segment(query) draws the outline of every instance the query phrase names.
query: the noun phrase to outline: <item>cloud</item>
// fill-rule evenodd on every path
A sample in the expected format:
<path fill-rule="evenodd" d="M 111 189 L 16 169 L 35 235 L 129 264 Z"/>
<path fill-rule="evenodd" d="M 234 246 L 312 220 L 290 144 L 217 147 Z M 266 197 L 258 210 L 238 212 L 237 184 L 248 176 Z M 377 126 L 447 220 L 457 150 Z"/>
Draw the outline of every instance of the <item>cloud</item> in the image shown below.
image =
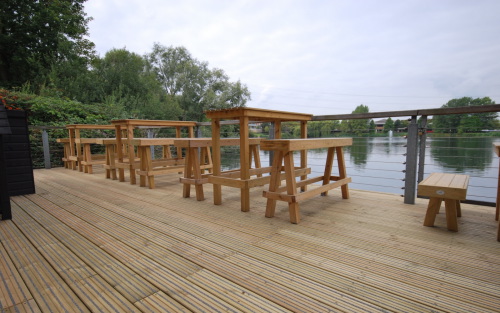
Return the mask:
<path fill-rule="evenodd" d="M 233 80 L 239 80 L 248 85 L 253 95 L 249 106 L 322 114 L 350 113 L 359 104 L 367 104 L 372 112 L 420 107 L 438 107 L 451 99 L 469 95 L 480 97 L 489 96 L 500 102 L 500 81 L 497 57 L 500 53 L 500 44 L 497 37 L 500 32 L 500 23 L 496 16 L 500 9 L 500 1 L 490 0 L 466 1 L 462 0 L 354 1 L 284 1 L 235 0 L 213 1 L 191 0 L 180 1 L 144 0 L 99 1 L 91 0 L 86 3 L 86 12 L 95 19 L 90 24 L 90 39 L 95 42 L 101 55 L 113 48 L 124 48 L 140 54 L 149 53 L 155 41 L 165 45 L 184 46 L 199 60 L 208 62 L 210 67 L 222 68 Z"/>

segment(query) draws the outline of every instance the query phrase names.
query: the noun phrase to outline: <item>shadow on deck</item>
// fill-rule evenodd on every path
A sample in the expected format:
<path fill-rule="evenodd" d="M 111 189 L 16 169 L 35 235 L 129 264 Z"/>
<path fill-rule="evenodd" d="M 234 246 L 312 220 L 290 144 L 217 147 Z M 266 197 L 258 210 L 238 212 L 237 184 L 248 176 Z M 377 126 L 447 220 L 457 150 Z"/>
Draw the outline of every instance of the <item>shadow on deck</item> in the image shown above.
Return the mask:
<path fill-rule="evenodd" d="M 278 202 L 276 218 L 264 218 L 265 202 L 261 187 L 251 191 L 251 212 L 240 212 L 239 190 L 223 188 L 223 205 L 213 206 L 211 185 L 205 185 L 205 201 L 197 202 L 194 197 L 184 200 L 177 175 L 157 177 L 157 189 L 152 190 L 105 179 L 102 171 L 89 175 L 61 168 L 35 171 L 37 194 L 12 197 L 13 221 L 0 221 L 0 240 L 1 276 L 0 309 L 4 312 L 336 312 L 500 312 L 500 244 L 496 240 L 497 225 L 494 220 L 494 208 L 463 204 L 458 233 L 447 232 L 444 214 L 438 216 L 435 227 L 422 227 L 427 200 L 417 199 L 416 205 L 405 205 L 398 195 L 351 190 L 351 199 L 341 200 L 340 190 L 334 190 L 326 197 L 315 197 L 301 204 L 302 222 L 297 225 L 289 224 L 287 205 Z"/>

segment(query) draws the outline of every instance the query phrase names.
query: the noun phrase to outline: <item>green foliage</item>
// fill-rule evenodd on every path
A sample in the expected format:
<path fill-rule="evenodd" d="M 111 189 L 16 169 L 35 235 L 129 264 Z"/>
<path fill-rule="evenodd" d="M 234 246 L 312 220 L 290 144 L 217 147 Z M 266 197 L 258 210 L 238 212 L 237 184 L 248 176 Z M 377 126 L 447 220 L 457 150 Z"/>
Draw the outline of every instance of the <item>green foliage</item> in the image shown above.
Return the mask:
<path fill-rule="evenodd" d="M 387 132 L 393 130 L 394 130 L 395 126 L 395 122 L 393 121 L 391 117 L 389 117 L 386 121 L 386 123 L 384 125 L 384 131 Z"/>
<path fill-rule="evenodd" d="M 340 121 L 315 121 L 307 123 L 307 127 L 308 133 L 308 137 L 315 138 L 328 137 L 332 137 L 334 136 L 334 132 L 337 131 L 340 125 Z M 299 131 L 300 133 L 300 127 L 298 127 Z"/>
<path fill-rule="evenodd" d="M 209 69 L 207 62 L 201 62 L 191 56 L 185 47 L 166 47 L 156 43 L 153 48 L 152 52 L 146 56 L 148 71 L 154 75 L 163 87 L 171 103 L 176 103 L 181 110 L 179 118 L 185 120 L 203 121 L 205 118 L 204 111 L 209 110 L 244 106 L 250 98 L 250 93 L 245 85 L 238 81 L 234 83 L 229 81 L 228 76 L 220 69 Z"/>
<path fill-rule="evenodd" d="M 355 134 L 358 136 L 369 130 L 370 119 L 357 119 L 355 120 L 351 120 L 347 121 L 347 131 Z M 355 110 L 351 112 L 353 113 L 351 114 L 365 113 L 369 113 L 369 107 L 364 105 L 360 105 L 355 108 Z"/>
<path fill-rule="evenodd" d="M 495 128 L 497 113 L 493 112 L 491 113 L 458 114 L 442 115 L 438 115 L 433 118 L 432 125 L 434 131 L 439 132 L 453 133 L 476 132 L 486 129 L 490 129 Z M 450 100 L 447 104 L 443 105 L 442 108 L 449 108 L 473 106 L 490 105 L 495 103 L 488 97 L 473 99 L 469 97 L 462 97 L 464 98 Z"/>
<path fill-rule="evenodd" d="M 17 93 L 11 94 L 17 96 L 23 107 L 28 113 L 28 121 L 30 125 L 51 126 L 64 126 L 68 124 L 107 124 L 111 118 L 106 112 L 101 105 L 92 105 L 84 104 L 80 102 L 66 99 Z"/>
<path fill-rule="evenodd" d="M 10 87 L 19 86 L 31 81 L 31 86 L 35 88 L 49 84 L 47 80 L 49 72 L 61 64 L 69 62 L 75 64 L 86 64 L 94 54 L 93 43 L 84 38 L 87 34 L 90 18 L 86 17 L 83 4 L 86 0 L 33 1 L 29 0 L 1 0 L 0 5 L 0 85 Z"/>

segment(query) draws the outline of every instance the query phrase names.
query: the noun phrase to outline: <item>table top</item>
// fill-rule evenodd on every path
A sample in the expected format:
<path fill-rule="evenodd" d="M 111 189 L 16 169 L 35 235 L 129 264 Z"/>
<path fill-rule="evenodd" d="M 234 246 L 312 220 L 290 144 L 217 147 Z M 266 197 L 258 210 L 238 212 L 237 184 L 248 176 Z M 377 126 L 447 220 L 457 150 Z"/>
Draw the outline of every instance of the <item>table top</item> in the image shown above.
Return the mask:
<path fill-rule="evenodd" d="M 281 111 L 262 109 L 243 107 L 239 108 L 235 108 L 218 110 L 205 111 L 207 117 L 212 119 L 216 118 L 221 119 L 236 119 L 242 117 L 248 117 L 252 121 L 259 122 L 274 121 L 310 121 L 312 118 L 312 114 L 308 114 L 291 112 Z"/>
<path fill-rule="evenodd" d="M 163 145 L 173 145 L 176 138 L 136 138 L 132 140 L 131 139 L 131 144 L 137 146 L 142 146 Z"/>
<path fill-rule="evenodd" d="M 334 147 L 351 146 L 353 141 L 352 138 L 313 138 L 307 139 L 304 138 L 300 139 L 279 139 L 261 140 L 261 150 L 273 150 L 292 151 L 323 148 Z"/>
<path fill-rule="evenodd" d="M 196 122 L 192 121 L 183 121 L 161 120 L 154 120 L 134 119 L 124 119 L 120 120 L 114 120 L 110 122 L 114 125 L 132 126 L 136 127 L 141 126 L 148 126 L 169 127 L 185 127 L 196 126 Z"/>
<path fill-rule="evenodd" d="M 103 125 L 85 124 L 70 124 L 65 126 L 67 127 L 65 128 L 70 129 L 107 129 L 114 130 L 115 128 L 113 125 L 109 124 Z"/>
<path fill-rule="evenodd" d="M 212 137 L 208 138 L 176 138 L 174 141 L 174 145 L 178 147 L 183 147 L 187 148 L 192 147 L 207 147 L 212 146 Z M 220 146 L 240 146 L 240 138 L 220 138 Z M 252 138 L 248 140 L 250 145 L 256 145 L 260 144 L 261 138 Z"/>

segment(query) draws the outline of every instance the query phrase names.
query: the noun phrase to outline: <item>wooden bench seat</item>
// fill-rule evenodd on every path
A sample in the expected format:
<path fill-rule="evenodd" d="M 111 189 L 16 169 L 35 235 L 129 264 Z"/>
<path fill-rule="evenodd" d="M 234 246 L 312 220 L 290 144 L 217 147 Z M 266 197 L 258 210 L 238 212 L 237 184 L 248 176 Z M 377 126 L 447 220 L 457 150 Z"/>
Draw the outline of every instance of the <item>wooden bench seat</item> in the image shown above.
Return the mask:
<path fill-rule="evenodd" d="M 63 144 L 63 155 L 62 159 L 64 167 L 68 169 L 71 169 L 71 161 L 69 158 L 71 154 L 70 138 L 59 138 L 55 140 L 57 141 L 55 142 Z"/>
<path fill-rule="evenodd" d="M 199 201 L 204 200 L 203 184 L 208 183 L 208 177 L 211 176 L 213 165 L 210 149 L 212 145 L 212 138 L 182 138 L 174 140 L 174 145 L 179 148 L 185 148 L 186 161 L 185 164 L 184 175 L 180 180 L 183 185 L 183 197 L 186 198 L 190 197 L 190 191 L 191 185 L 195 185 L 196 199 Z M 250 169 L 251 171 L 261 168 L 259 149 L 260 139 L 256 138 L 249 139 L 249 154 L 250 164 L 252 164 L 252 158 L 255 162 L 255 169 Z M 230 179 L 232 182 L 240 177 L 240 171 L 225 171 L 220 174 L 222 180 Z M 241 143 L 239 138 L 225 138 L 220 140 L 220 146 L 237 146 Z M 262 177 L 262 173 L 254 171 L 253 174 Z M 209 174 L 204 174 L 205 170 L 209 170 Z"/>
<path fill-rule="evenodd" d="M 139 165 L 139 169 L 136 170 L 136 174 L 140 176 L 140 186 L 145 188 L 147 180 L 148 188 L 153 189 L 155 188 L 154 176 L 171 173 L 183 173 L 185 160 L 180 155 L 176 158 L 172 157 L 169 147 L 173 146 L 175 138 L 137 138 L 132 140 L 131 139 L 131 144 L 138 147 L 138 155 L 140 160 Z M 163 154 L 161 159 L 153 159 L 151 151 L 152 146 L 163 146 Z M 137 168 L 137 163 L 133 162 L 134 168 Z M 117 164 L 118 169 L 121 164 Z M 127 166 L 131 166 L 128 163 Z"/>
<path fill-rule="evenodd" d="M 261 141 L 261 149 L 275 152 L 268 191 L 263 191 L 263 196 L 267 198 L 266 217 L 273 217 L 275 213 L 276 201 L 278 200 L 288 202 L 291 223 L 299 223 L 300 219 L 299 202 L 310 198 L 319 194 L 326 197 L 328 191 L 334 188 L 341 187 L 342 197 L 345 199 L 349 198 L 348 187 L 347 183 L 351 182 L 351 178 L 347 177 L 343 152 L 343 146 L 352 145 L 352 138 L 324 138 L 320 139 L 287 139 L 265 140 Z M 324 175 L 307 179 L 303 176 L 301 181 L 297 182 L 294 173 L 297 169 L 294 167 L 293 152 L 321 148 L 328 148 L 328 152 L 325 166 Z M 339 176 L 331 176 L 335 152 L 337 156 Z M 306 191 L 306 186 L 319 182 L 323 183 L 320 187 Z M 284 171 L 286 185 L 280 188 L 282 171 Z M 302 192 L 297 189 L 301 188 Z M 284 161 L 284 168 L 282 165 Z"/>
<path fill-rule="evenodd" d="M 423 225 L 426 226 L 434 226 L 436 216 L 439 212 L 442 202 L 445 201 L 445 207 L 447 226 L 448 230 L 453 231 L 458 231 L 458 222 L 457 217 L 461 216 L 460 200 L 465 200 L 469 181 L 469 176 L 465 175 L 445 173 L 431 173 L 428 177 L 418 184 L 418 195 L 421 196 L 430 197 L 429 202 Z"/>

